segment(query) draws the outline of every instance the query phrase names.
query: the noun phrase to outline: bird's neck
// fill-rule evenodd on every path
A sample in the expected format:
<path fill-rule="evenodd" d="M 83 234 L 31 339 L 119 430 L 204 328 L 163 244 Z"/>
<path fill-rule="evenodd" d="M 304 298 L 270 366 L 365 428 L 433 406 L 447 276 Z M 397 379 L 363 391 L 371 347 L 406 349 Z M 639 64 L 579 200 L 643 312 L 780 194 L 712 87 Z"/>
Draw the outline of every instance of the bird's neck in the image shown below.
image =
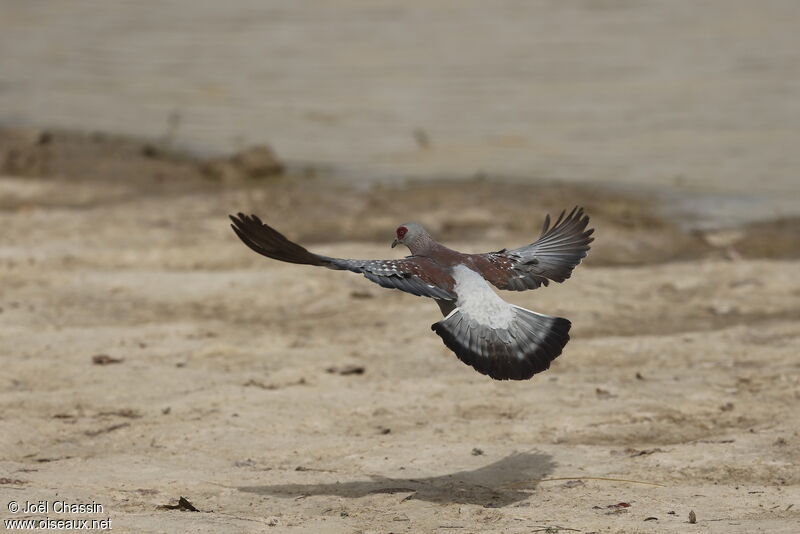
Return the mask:
<path fill-rule="evenodd" d="M 407 245 L 412 255 L 421 256 L 429 256 L 437 250 L 444 247 L 425 234 L 419 236 L 417 239 Z"/>
<path fill-rule="evenodd" d="M 407 246 L 412 255 L 426 255 L 431 246 L 432 240 L 429 236 L 423 234 L 419 236 L 413 241 L 407 243 Z"/>

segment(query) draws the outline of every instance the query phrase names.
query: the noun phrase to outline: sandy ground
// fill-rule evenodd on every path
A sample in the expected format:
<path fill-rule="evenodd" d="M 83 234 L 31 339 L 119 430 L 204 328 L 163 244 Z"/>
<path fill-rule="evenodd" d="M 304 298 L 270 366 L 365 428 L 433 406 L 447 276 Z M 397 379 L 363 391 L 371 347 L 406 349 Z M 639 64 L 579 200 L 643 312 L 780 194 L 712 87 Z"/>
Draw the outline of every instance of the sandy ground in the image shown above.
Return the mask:
<path fill-rule="evenodd" d="M 656 216 L 646 200 L 556 185 L 497 185 L 484 181 L 458 182 L 455 193 L 438 183 L 355 189 L 307 176 L 213 182 L 202 176 L 197 162 L 118 140 L 25 132 L 2 137 L 3 176 L 0 180 L 0 501 L 0 517 L 109 518 L 117 532 L 299 532 L 315 533 L 520 532 L 645 532 L 792 533 L 800 531 L 800 358 L 800 286 L 796 221 L 711 235 L 684 235 Z M 517 304 L 573 320 L 572 340 L 550 370 L 523 383 L 494 382 L 459 362 L 427 327 L 439 317 L 433 302 L 380 288 L 356 275 L 279 263 L 256 256 L 237 240 L 226 223 L 227 212 L 254 211 L 321 253 L 351 257 L 399 257 L 403 252 L 387 248 L 395 223 L 417 218 L 456 248 L 477 251 L 524 243 L 537 236 L 544 213 L 585 203 L 598 233 L 590 258 L 566 284 L 505 297 Z M 104 512 L 92 515 L 7 513 L 9 501 L 100 502 Z M 200 512 L 162 509 L 185 496 Z M 341 373 L 350 366 L 363 367 L 363 374 Z"/>

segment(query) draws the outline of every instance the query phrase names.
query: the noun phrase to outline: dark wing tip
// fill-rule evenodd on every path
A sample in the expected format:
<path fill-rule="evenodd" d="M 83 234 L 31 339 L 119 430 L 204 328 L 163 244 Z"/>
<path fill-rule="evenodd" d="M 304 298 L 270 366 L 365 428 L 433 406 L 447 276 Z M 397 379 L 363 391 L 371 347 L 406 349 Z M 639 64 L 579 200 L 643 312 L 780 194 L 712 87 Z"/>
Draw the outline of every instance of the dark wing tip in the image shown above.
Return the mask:
<path fill-rule="evenodd" d="M 244 244 L 256 252 L 267 257 L 290 263 L 316 265 L 324 265 L 323 259 L 288 239 L 275 229 L 263 223 L 259 217 L 253 214 L 248 216 L 240 211 L 236 216 L 228 215 L 232 222 L 231 227 Z"/>
<path fill-rule="evenodd" d="M 546 234 L 550 226 L 550 217 L 549 213 L 547 214 L 546 214 L 541 234 Z"/>

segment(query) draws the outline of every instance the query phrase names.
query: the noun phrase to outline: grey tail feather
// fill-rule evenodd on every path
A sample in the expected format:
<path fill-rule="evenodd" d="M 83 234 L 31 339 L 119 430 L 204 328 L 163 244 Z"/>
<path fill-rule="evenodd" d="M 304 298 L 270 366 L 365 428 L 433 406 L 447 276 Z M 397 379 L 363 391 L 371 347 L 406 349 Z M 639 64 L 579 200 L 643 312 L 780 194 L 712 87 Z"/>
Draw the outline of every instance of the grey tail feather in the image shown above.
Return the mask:
<path fill-rule="evenodd" d="M 443 339 L 446 346 L 450 349 L 465 363 L 473 367 L 479 372 L 497 380 L 525 380 L 549 368 L 552 361 L 561 354 L 563 348 L 569 340 L 570 321 L 563 318 L 538 314 L 522 308 L 514 307 L 515 317 L 507 329 L 493 329 L 470 319 L 457 307 L 446 317 L 430 327 Z"/>

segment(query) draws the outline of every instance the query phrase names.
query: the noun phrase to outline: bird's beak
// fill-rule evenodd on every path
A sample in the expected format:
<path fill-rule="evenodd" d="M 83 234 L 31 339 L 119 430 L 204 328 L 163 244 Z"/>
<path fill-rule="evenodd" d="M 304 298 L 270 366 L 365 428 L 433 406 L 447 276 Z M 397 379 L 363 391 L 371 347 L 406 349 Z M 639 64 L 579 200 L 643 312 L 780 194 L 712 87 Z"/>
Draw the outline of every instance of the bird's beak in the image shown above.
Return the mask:
<path fill-rule="evenodd" d="M 395 238 L 392 243 L 391 246 L 391 248 L 395 248 L 399 243 L 398 239 Z"/>

